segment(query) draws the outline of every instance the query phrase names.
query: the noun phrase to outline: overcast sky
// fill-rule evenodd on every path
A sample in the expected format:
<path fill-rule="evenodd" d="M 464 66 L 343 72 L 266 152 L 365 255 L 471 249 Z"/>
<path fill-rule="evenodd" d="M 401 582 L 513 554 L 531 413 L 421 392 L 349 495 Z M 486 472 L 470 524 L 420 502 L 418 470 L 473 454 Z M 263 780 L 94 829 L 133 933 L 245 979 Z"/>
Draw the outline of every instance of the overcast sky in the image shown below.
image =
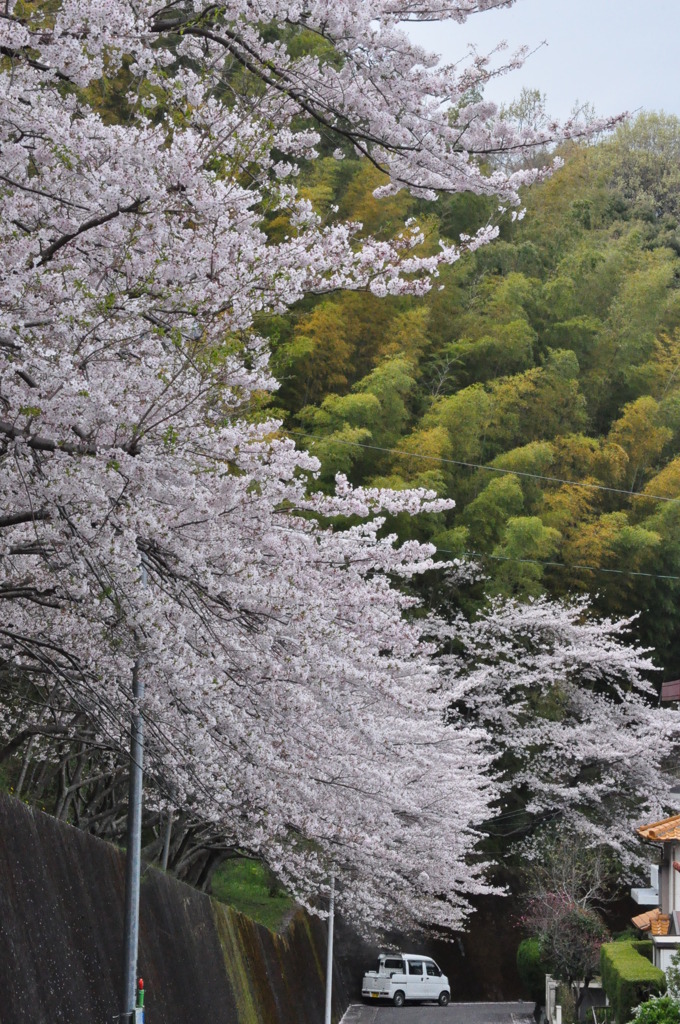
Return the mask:
<path fill-rule="evenodd" d="M 411 26 L 408 34 L 428 49 L 442 54 L 446 62 L 457 60 L 465 54 L 468 43 L 473 42 L 485 54 L 505 38 L 511 51 L 525 43 L 534 49 L 544 41 L 548 44 L 532 55 L 523 69 L 488 84 L 485 94 L 490 100 L 507 103 L 518 96 L 523 86 L 537 88 L 547 95 L 547 110 L 561 119 L 567 116 L 577 100 L 592 102 L 598 115 L 613 115 L 624 111 L 661 110 L 680 116 L 680 0 L 572 0 L 520 0 L 510 9 L 487 12 L 471 17 L 464 26 L 435 24 Z"/>

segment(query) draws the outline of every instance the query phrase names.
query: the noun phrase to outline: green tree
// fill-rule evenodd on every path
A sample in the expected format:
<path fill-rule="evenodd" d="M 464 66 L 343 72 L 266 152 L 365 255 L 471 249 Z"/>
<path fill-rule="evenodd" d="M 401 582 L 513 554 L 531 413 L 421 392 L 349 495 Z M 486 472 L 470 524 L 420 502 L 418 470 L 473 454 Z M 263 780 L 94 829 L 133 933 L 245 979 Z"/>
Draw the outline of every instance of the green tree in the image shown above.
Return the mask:
<path fill-rule="evenodd" d="M 481 384 L 474 384 L 452 395 L 437 399 L 423 418 L 423 426 L 427 429 L 440 426 L 446 429 L 450 438 L 453 457 L 460 460 L 476 461 L 482 458 L 486 434 L 491 420 L 492 406 L 492 398 Z"/>
<path fill-rule="evenodd" d="M 538 516 L 516 516 L 508 520 L 502 542 L 494 548 L 493 555 L 499 562 L 491 587 L 491 591 L 507 597 L 529 598 L 540 595 L 544 589 L 543 583 L 545 572 L 542 562 L 552 559 L 558 550 L 561 537 L 559 530 L 544 525 Z"/>
<path fill-rule="evenodd" d="M 542 843 L 539 861 L 526 872 L 526 912 L 522 920 L 528 932 L 538 939 L 541 958 L 552 975 L 569 986 L 574 992 L 577 1015 L 591 980 L 599 972 L 601 946 L 608 938 L 608 931 L 596 907 L 608 898 L 613 875 L 611 858 L 602 849 L 582 847 L 569 838 Z"/>
<path fill-rule="evenodd" d="M 625 406 L 621 415 L 610 430 L 609 439 L 623 449 L 629 458 L 626 482 L 632 491 L 639 486 L 646 473 L 657 464 L 665 447 L 672 437 L 672 431 L 661 422 L 659 403 L 650 396 L 643 396 Z"/>
<path fill-rule="evenodd" d="M 481 493 L 468 504 L 462 516 L 462 523 L 466 526 L 471 543 L 475 549 L 484 552 L 489 551 L 500 539 L 510 518 L 516 516 L 522 511 L 524 503 L 522 488 L 516 476 L 505 475 L 491 480 Z"/>
<path fill-rule="evenodd" d="M 662 113 L 644 112 L 633 121 L 620 126 L 611 140 L 601 147 L 598 155 L 603 167 L 611 177 L 614 188 L 626 202 L 643 215 L 659 218 L 666 214 L 680 218 L 680 120 L 675 116 Z"/>
<path fill-rule="evenodd" d="M 346 388 L 354 346 L 343 317 L 341 306 L 331 301 L 326 301 L 319 304 L 310 312 L 301 318 L 295 326 L 292 337 L 277 349 L 274 362 L 274 368 L 283 381 L 283 396 L 299 406 L 321 401 L 327 393 Z M 294 390 L 288 384 L 292 375 L 294 383 Z"/>

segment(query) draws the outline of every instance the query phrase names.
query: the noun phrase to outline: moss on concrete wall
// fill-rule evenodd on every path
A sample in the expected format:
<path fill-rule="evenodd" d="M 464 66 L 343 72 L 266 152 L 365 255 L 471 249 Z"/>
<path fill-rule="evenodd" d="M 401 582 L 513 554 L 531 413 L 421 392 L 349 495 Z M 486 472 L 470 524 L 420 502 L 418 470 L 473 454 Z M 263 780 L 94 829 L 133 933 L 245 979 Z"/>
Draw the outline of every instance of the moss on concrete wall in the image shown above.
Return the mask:
<path fill-rule="evenodd" d="M 118 849 L 0 794 L 0 1024 L 113 1024 L 112 1018 L 120 1012 L 124 856 Z M 201 1021 L 222 1024 L 316 1024 L 323 1019 L 324 995 L 325 927 L 298 912 L 283 935 L 276 935 L 242 915 L 152 868 L 144 872 L 141 896 L 139 972 L 146 982 L 147 1024 L 190 1024 Z M 339 1019 L 347 1003 L 341 978 L 335 978 L 334 1017 Z"/>

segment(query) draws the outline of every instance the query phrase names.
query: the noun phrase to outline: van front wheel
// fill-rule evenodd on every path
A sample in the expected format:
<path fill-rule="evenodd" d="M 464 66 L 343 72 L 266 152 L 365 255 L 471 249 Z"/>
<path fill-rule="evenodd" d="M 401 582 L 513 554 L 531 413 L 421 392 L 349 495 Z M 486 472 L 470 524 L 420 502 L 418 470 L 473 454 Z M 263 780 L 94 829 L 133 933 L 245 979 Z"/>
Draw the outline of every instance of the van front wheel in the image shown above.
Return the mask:
<path fill-rule="evenodd" d="M 403 991 L 399 990 L 394 993 L 393 999 L 393 1003 L 395 1007 L 400 1007 L 404 1006 L 405 1002 L 405 995 Z"/>
<path fill-rule="evenodd" d="M 442 991 L 439 996 L 438 1001 L 439 1005 L 444 1006 L 448 1005 L 450 998 L 449 993 L 445 991 Z"/>

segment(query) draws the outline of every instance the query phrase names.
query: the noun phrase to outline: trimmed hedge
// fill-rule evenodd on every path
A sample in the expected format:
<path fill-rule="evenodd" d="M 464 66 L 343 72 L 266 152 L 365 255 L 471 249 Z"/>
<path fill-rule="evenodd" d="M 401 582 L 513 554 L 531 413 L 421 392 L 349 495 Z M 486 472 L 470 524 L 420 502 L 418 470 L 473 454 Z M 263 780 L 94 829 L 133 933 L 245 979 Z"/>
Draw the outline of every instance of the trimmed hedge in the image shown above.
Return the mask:
<path fill-rule="evenodd" d="M 666 982 L 664 972 L 653 965 L 644 953 L 635 946 L 651 946 L 651 943 L 614 942 L 604 944 L 601 948 L 601 973 L 603 986 L 613 1011 L 617 1024 L 626 1024 L 633 1017 L 633 1009 L 652 995 L 660 995 L 666 991 Z"/>
<path fill-rule="evenodd" d="M 631 944 L 635 950 L 651 962 L 653 962 L 653 942 L 650 940 L 633 940 Z"/>

